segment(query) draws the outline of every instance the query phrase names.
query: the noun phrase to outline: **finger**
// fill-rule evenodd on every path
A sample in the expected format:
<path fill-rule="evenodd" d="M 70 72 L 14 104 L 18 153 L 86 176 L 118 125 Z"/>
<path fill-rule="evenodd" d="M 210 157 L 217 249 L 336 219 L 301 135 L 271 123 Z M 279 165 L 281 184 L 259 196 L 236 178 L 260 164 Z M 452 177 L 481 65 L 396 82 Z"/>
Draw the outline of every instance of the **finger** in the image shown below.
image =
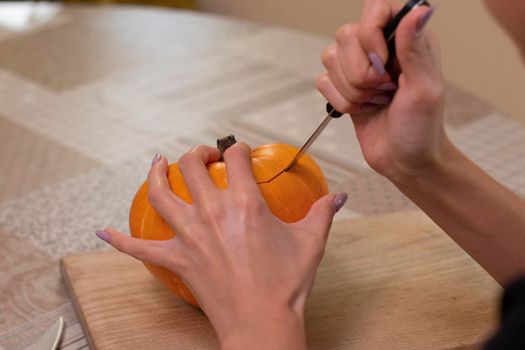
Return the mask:
<path fill-rule="evenodd" d="M 154 158 L 149 172 L 147 181 L 148 185 L 148 201 L 158 214 L 172 227 L 176 230 L 182 226 L 183 226 L 182 220 L 190 207 L 172 191 L 168 179 L 168 162 L 164 156 L 157 154 Z"/>
<path fill-rule="evenodd" d="M 361 109 L 361 104 L 352 102 L 347 100 L 338 90 L 333 83 L 329 77 L 327 72 L 319 77 L 316 83 L 316 87 L 330 104 L 338 111 L 344 113 L 352 113 Z"/>
<path fill-rule="evenodd" d="M 361 104 L 360 109 L 352 113 L 350 116 L 353 120 L 355 125 L 357 120 L 361 123 L 361 122 L 365 122 L 370 118 L 370 114 L 376 112 L 382 108 L 383 106 L 381 105 L 369 103 L 364 103 L 366 104 Z"/>
<path fill-rule="evenodd" d="M 436 43 L 431 36 L 425 29 L 425 25 L 433 14 L 434 8 L 423 6 L 411 11 L 400 23 L 396 33 L 396 44 L 397 56 L 401 71 L 407 83 L 413 86 L 424 85 L 426 86 L 434 84 L 438 86 L 441 81 L 441 72 L 439 60 L 439 51 Z"/>
<path fill-rule="evenodd" d="M 227 173 L 229 187 L 251 192 L 260 193 L 260 192 L 253 174 L 250 155 L 250 150 L 249 146 L 243 143 L 237 143 L 226 150 L 224 157 Z"/>
<path fill-rule="evenodd" d="M 220 157 L 220 153 L 218 149 L 211 147 L 202 145 L 194 148 L 182 156 L 178 162 L 179 168 L 184 178 L 184 180 L 192 196 L 192 200 L 196 202 L 202 199 L 203 193 L 217 191 L 217 188 L 210 177 L 206 166 L 208 163 L 218 161 Z"/>
<path fill-rule="evenodd" d="M 354 24 L 348 24 L 339 28 L 336 35 L 342 69 L 346 79 L 352 86 L 362 88 L 374 88 L 386 90 L 394 90 L 395 86 L 391 81 L 389 73 L 385 71 L 383 62 L 377 55 L 373 56 L 375 61 L 371 61 L 370 56 L 362 46 L 357 35 L 358 30 L 358 26 Z M 378 64 L 381 70 L 377 68 Z"/>
<path fill-rule="evenodd" d="M 343 64 L 341 61 L 341 56 L 339 48 L 334 45 L 325 50 L 322 61 L 327 71 L 329 78 L 337 89 L 345 98 L 347 100 L 354 103 L 374 103 L 374 101 L 381 103 L 384 99 L 377 98 L 376 96 L 385 94 L 384 92 L 374 89 L 364 88 L 360 88 L 355 85 L 351 85 L 346 78 L 343 69 Z"/>
<path fill-rule="evenodd" d="M 165 240 L 147 240 L 131 237 L 124 233 L 118 231 L 112 228 L 107 228 L 101 231 L 97 231 L 96 234 L 99 238 L 105 241 L 119 251 L 145 262 L 152 263 L 173 270 L 177 270 L 180 265 L 178 261 L 182 255 L 177 253 L 178 249 L 174 243 L 175 239 Z"/>
<path fill-rule="evenodd" d="M 384 29 L 393 15 L 393 10 L 388 0 L 368 0 L 365 4 L 357 31 L 357 35 L 360 43 L 363 49 L 366 53 L 373 67 L 381 77 L 386 74 L 385 65 L 388 60 L 388 50 L 384 34 Z"/>
<path fill-rule="evenodd" d="M 183 219 L 188 216 L 185 214 L 190 208 L 186 203 L 174 194 L 170 186 L 167 175 L 168 171 L 168 164 L 166 158 L 159 154 L 154 157 L 147 179 L 148 189 L 148 201 L 158 214 L 173 228 L 177 231 L 184 226 Z"/>
<path fill-rule="evenodd" d="M 313 204 L 305 218 L 296 224 L 303 226 L 307 230 L 309 230 L 315 234 L 324 241 L 326 241 L 335 214 L 343 207 L 347 200 L 348 196 L 346 193 L 342 193 L 338 194 L 334 193 L 330 193 L 319 199 Z"/>

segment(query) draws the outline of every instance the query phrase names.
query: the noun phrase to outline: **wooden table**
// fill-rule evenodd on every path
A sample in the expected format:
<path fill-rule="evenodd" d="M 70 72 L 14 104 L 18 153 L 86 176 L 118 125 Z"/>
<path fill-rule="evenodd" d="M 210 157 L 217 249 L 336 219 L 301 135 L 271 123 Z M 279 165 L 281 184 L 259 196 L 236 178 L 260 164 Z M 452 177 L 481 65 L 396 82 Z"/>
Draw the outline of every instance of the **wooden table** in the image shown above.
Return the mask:
<path fill-rule="evenodd" d="M 322 70 L 318 55 L 333 39 L 270 26 L 192 12 L 126 7 L 64 7 L 43 4 L 27 27 L 5 27 L 0 6 L 0 160 L 0 293 L 0 348 L 25 349 L 60 315 L 64 315 L 68 325 L 63 349 L 79 349 L 87 346 L 60 276 L 58 260 L 71 253 L 108 249 L 92 233 L 108 224 L 126 230 L 129 204 L 136 188 L 144 180 L 152 155 L 160 151 L 173 161 L 190 147 L 200 143 L 214 144 L 216 138 L 230 133 L 253 145 L 277 141 L 300 145 L 323 117 L 324 100 L 315 90 L 314 80 Z M 517 192 L 525 195 L 525 154 L 525 131 L 519 122 L 512 120 L 466 92 L 451 86 L 448 91 L 446 112 L 447 130 L 456 144 L 495 177 Z M 390 184 L 367 167 L 359 151 L 349 118 L 342 118 L 329 127 L 311 150 L 325 172 L 332 190 L 349 192 L 351 200 L 338 216 L 339 221 L 381 214 L 415 210 L 414 206 Z"/>
<path fill-rule="evenodd" d="M 307 344 L 311 350 L 372 350 L 472 350 L 479 349 L 498 324 L 497 303 L 501 290 L 495 281 L 448 237 L 421 211 L 405 211 L 391 214 L 371 216 L 358 219 L 339 220 L 332 228 L 325 255 L 317 273 L 315 286 L 308 300 L 305 311 Z M 114 251 L 85 253 L 66 257 L 61 263 L 65 281 L 90 345 L 99 350 L 121 350 L 150 347 L 159 350 L 182 349 L 187 350 L 218 349 L 218 343 L 210 323 L 202 312 L 174 296 L 147 272 L 141 263 L 126 255 Z"/>

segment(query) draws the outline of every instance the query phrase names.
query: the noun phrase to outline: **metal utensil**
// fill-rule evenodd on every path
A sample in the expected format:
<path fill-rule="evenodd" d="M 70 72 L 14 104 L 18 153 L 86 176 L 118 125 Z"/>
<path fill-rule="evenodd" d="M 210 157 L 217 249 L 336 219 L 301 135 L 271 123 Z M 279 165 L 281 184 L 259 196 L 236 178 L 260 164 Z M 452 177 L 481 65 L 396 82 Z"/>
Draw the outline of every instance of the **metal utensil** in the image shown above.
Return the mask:
<path fill-rule="evenodd" d="M 34 346 L 34 349 L 43 350 L 53 350 L 57 349 L 59 343 L 62 336 L 64 325 L 64 321 L 61 316 L 53 326 L 52 326 L 42 335 Z"/>
<path fill-rule="evenodd" d="M 307 141 L 301 148 L 289 164 L 284 171 L 290 170 L 306 152 L 313 143 L 326 127 L 333 118 L 340 118 L 343 114 L 339 112 L 328 103 L 326 106 L 327 110 L 327 115 L 319 126 L 310 137 Z"/>
<path fill-rule="evenodd" d="M 431 6 L 426 0 L 409 0 L 407 3 L 386 26 L 384 32 L 384 36 L 387 42 L 390 57 L 395 57 L 395 32 L 403 17 L 413 9 L 419 6 Z M 290 170 L 306 152 L 322 132 L 333 118 L 340 118 L 344 113 L 339 112 L 329 103 L 327 103 L 326 108 L 328 115 L 323 120 L 319 126 L 301 148 L 285 169 L 284 171 Z"/>

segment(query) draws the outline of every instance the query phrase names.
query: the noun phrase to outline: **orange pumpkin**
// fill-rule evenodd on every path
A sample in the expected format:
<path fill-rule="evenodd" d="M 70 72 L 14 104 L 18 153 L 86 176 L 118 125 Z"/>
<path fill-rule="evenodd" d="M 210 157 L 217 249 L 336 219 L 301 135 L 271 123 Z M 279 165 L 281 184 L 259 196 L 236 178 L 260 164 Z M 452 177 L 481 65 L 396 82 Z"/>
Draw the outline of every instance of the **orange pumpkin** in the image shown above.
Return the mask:
<path fill-rule="evenodd" d="M 291 170 L 283 171 L 298 151 L 295 147 L 284 144 L 268 144 L 253 149 L 251 153 L 251 163 L 254 176 L 261 192 L 273 214 L 285 222 L 294 222 L 304 218 L 313 203 L 318 199 L 328 193 L 328 188 L 321 170 L 312 158 L 305 154 Z M 147 183 L 144 183 L 138 191 L 133 201 L 130 212 L 130 230 L 133 237 L 152 240 L 164 240 L 172 238 L 175 234 L 171 229 L 155 211 L 148 201 L 147 196 Z M 144 263 L 147 269 L 168 288 L 194 306 L 198 306 L 196 299 L 176 274 L 167 269 L 150 263 Z M 171 188 L 175 194 L 188 203 L 192 203 L 191 197 L 176 163 L 169 165 L 168 177 Z M 219 188 L 224 189 L 228 187 L 225 165 L 223 161 L 211 163 L 207 166 L 210 177 Z"/>

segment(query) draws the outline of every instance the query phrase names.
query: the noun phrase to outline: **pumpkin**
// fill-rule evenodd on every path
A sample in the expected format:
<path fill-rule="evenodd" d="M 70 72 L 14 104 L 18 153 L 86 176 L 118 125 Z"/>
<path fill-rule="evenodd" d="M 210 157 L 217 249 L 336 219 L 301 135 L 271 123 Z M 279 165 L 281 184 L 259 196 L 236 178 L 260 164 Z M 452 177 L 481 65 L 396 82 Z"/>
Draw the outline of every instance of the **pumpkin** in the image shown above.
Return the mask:
<path fill-rule="evenodd" d="M 296 165 L 287 171 L 283 171 L 298 152 L 298 148 L 285 144 L 267 144 L 253 149 L 250 156 L 253 173 L 260 190 L 272 213 L 283 221 L 289 223 L 298 221 L 304 218 L 313 203 L 324 195 L 328 193 L 328 188 L 321 170 L 314 160 L 306 154 L 301 157 Z M 133 237 L 151 240 L 164 240 L 172 238 L 176 233 L 166 224 L 149 203 L 147 197 L 147 183 L 145 182 L 136 193 L 130 209 L 130 230 Z M 198 306 L 196 299 L 177 275 L 165 268 L 145 262 L 146 268 L 170 290 L 194 306 Z M 175 194 L 188 203 L 192 203 L 192 199 L 176 163 L 169 165 L 168 177 L 171 188 Z M 206 165 L 210 176 L 218 188 L 226 189 L 228 185 L 225 164 L 222 160 Z"/>

